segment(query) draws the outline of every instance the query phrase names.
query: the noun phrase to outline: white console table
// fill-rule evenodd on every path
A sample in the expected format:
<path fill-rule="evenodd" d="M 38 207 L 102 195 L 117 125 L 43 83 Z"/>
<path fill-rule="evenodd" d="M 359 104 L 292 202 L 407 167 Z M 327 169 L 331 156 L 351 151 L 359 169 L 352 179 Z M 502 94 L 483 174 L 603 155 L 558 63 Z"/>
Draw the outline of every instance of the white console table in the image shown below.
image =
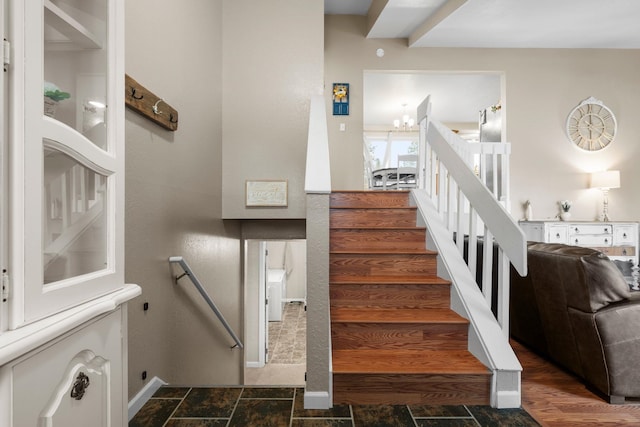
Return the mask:
<path fill-rule="evenodd" d="M 586 222 L 576 221 L 572 222 L 550 221 L 520 221 L 520 225 L 528 240 L 549 243 L 561 243 L 571 245 L 587 247 L 603 252 L 611 259 L 631 263 L 632 267 L 630 271 L 624 272 L 632 290 L 640 290 L 638 267 L 639 261 L 639 230 L 637 222 Z"/>

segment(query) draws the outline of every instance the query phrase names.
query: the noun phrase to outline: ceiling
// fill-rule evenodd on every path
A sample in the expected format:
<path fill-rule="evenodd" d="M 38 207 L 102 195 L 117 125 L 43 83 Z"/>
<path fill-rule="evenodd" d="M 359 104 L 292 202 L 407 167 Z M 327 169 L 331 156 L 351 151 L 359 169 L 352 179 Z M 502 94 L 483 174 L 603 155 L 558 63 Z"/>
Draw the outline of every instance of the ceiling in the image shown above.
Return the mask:
<path fill-rule="evenodd" d="M 407 38 L 410 47 L 471 47 L 494 48 L 621 48 L 640 49 L 640 26 L 637 21 L 640 16 L 640 1 L 634 0 L 387 0 L 366 37 L 372 38 Z M 325 14 L 345 14 L 368 15 L 372 0 L 325 0 Z"/>
<path fill-rule="evenodd" d="M 417 107 L 427 95 L 431 95 L 432 110 L 441 122 L 456 122 L 477 123 L 479 111 L 496 104 L 500 101 L 500 86 L 501 76 L 497 73 L 484 73 L 388 72 L 365 72 L 363 80 L 364 129 L 369 130 L 392 129 L 393 119 L 401 119 L 405 112 L 415 120 Z"/>
<path fill-rule="evenodd" d="M 386 0 L 386 4 L 378 13 L 371 11 L 372 17 L 376 17 L 366 36 L 370 38 L 406 38 L 408 47 L 534 48 L 585 48 L 640 49 L 640 1 L 636 0 Z M 427 94 L 432 94 L 433 110 L 442 121 L 475 122 L 479 110 L 499 102 L 500 93 L 499 75 L 494 74 L 453 74 L 447 75 L 428 73 L 411 74 L 401 73 L 366 73 L 364 80 L 364 126 L 391 126 L 394 118 L 400 118 L 405 108 L 413 115 L 417 106 Z M 368 15 L 372 0 L 325 0 L 325 14 L 341 14 Z M 375 5 L 384 4 L 385 0 L 376 0 Z M 454 101 L 457 105 L 454 111 L 451 106 Z"/>

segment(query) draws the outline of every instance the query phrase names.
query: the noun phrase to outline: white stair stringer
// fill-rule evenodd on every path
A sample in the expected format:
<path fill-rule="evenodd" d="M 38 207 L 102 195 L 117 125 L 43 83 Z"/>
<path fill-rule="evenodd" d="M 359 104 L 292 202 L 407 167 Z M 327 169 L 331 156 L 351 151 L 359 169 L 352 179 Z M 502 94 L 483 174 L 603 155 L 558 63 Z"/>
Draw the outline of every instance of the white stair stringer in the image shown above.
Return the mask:
<path fill-rule="evenodd" d="M 519 408 L 521 404 L 521 375 L 522 367 L 508 341 L 499 323 L 493 314 L 468 267 L 443 223 L 435 207 L 425 192 L 420 190 L 412 190 L 412 196 L 418 208 L 418 224 L 427 227 L 427 248 L 438 251 L 438 275 L 451 281 L 451 308 L 470 321 L 469 340 L 469 351 L 492 371 L 492 381 L 490 401 L 491 406 L 497 408 Z"/>

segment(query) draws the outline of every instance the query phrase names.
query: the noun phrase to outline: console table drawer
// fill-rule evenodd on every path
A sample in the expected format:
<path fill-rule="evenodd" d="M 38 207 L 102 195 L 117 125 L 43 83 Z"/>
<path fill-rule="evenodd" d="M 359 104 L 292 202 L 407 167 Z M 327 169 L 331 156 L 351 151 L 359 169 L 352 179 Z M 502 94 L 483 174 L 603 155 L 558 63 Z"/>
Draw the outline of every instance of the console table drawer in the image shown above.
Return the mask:
<path fill-rule="evenodd" d="M 570 236 L 569 240 L 569 244 L 578 246 L 582 246 L 595 247 L 595 246 L 602 247 L 612 246 L 613 240 L 612 235 L 574 235 L 576 234 Z"/>
<path fill-rule="evenodd" d="M 609 235 L 613 234 L 613 228 L 611 224 L 569 224 L 569 233 L 573 235 Z"/>
<path fill-rule="evenodd" d="M 637 254 L 634 246 L 615 246 L 613 247 L 593 247 L 593 249 L 600 251 L 610 257 L 613 256 L 620 257 L 629 256 L 633 257 Z"/>
<path fill-rule="evenodd" d="M 616 226 L 614 229 L 614 236 L 615 244 L 619 245 L 628 244 L 635 245 L 637 242 L 637 238 L 636 231 L 635 227 L 629 226 Z"/>
<path fill-rule="evenodd" d="M 567 226 L 550 226 L 549 229 L 547 240 L 550 243 L 567 243 Z"/>

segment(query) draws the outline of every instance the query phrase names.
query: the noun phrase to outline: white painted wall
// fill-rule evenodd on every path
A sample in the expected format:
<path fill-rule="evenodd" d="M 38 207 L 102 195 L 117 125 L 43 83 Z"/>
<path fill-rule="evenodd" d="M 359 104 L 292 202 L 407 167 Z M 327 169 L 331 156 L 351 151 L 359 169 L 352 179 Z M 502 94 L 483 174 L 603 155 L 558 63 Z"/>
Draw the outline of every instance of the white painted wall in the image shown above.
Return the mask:
<path fill-rule="evenodd" d="M 306 276 L 307 272 L 306 265 L 306 241 L 302 240 L 296 240 L 292 241 L 267 241 L 267 248 L 269 253 L 268 262 L 271 269 L 284 269 L 287 273 L 287 291 L 286 298 L 290 300 L 304 300 L 306 297 Z"/>

